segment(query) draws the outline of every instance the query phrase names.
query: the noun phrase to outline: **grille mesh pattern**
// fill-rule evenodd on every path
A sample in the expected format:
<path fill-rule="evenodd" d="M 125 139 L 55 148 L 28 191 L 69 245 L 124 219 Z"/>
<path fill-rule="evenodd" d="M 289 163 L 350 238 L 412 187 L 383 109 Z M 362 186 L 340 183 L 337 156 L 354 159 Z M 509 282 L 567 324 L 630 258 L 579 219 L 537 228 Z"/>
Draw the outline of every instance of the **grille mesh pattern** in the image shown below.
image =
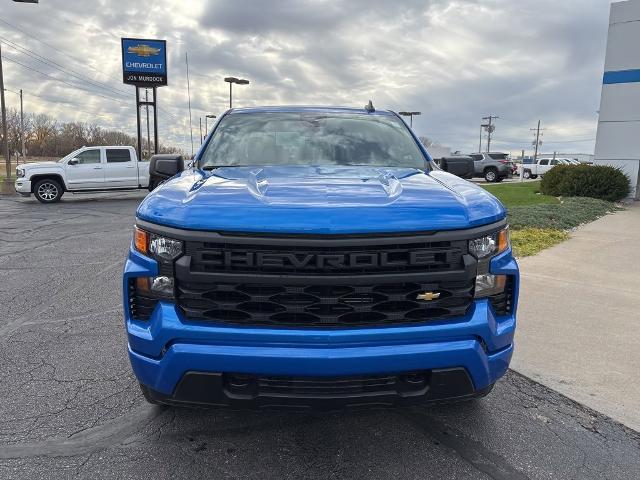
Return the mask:
<path fill-rule="evenodd" d="M 236 284 L 226 283 L 220 284 L 178 283 L 178 304 L 187 318 L 222 321 L 229 323 L 253 325 L 310 326 L 343 326 L 377 324 L 391 324 L 421 322 L 464 315 L 472 302 L 474 280 L 459 282 L 441 282 L 437 284 L 406 283 L 352 286 L 342 285 L 320 285 L 300 286 L 286 285 Z M 416 300 L 417 295 L 426 291 L 440 293 L 439 298 L 431 301 Z"/>

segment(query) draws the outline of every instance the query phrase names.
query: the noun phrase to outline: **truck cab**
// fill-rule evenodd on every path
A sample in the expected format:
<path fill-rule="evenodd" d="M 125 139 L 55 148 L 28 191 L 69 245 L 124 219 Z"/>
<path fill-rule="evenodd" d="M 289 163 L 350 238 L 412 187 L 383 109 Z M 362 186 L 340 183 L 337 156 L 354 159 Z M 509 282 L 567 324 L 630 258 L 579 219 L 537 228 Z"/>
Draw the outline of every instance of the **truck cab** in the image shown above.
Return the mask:
<path fill-rule="evenodd" d="M 138 161 L 135 149 L 129 146 L 91 146 L 81 148 L 55 162 L 28 163 L 17 167 L 15 187 L 17 193 L 27 197 L 33 194 L 41 203 L 53 203 L 59 201 L 64 192 L 104 191 L 113 190 L 147 188 L 149 179 L 149 162 L 143 161 Z"/>
<path fill-rule="evenodd" d="M 474 399 L 486 395 L 507 369 L 512 355 L 519 284 L 518 267 L 511 250 L 505 207 L 486 190 L 436 167 L 425 148 L 397 113 L 375 110 L 370 104 L 364 109 L 327 107 L 266 107 L 229 110 L 220 118 L 190 167 L 183 170 L 181 157 L 174 157 L 173 177 L 163 182 L 145 198 L 136 211 L 136 223 L 122 278 L 123 305 L 130 363 L 146 399 L 152 404 L 255 408 L 310 408 L 327 409 L 370 406 L 399 406 Z M 153 162 L 152 174 L 170 174 L 171 157 L 166 155 Z"/>

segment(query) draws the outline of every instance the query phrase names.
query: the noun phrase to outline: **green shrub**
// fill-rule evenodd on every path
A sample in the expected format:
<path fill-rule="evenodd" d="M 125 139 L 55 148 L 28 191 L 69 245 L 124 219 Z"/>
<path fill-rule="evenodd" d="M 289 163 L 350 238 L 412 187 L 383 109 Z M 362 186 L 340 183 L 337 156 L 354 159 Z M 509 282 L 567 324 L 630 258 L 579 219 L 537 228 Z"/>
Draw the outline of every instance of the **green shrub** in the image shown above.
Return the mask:
<path fill-rule="evenodd" d="M 543 204 L 512 207 L 508 209 L 509 224 L 513 230 L 529 228 L 556 229 L 567 230 L 592 221 L 609 213 L 617 210 L 616 205 L 610 202 L 592 198 L 580 197 L 564 198 L 560 204 Z"/>
<path fill-rule="evenodd" d="M 618 168 L 602 165 L 559 165 L 554 167 L 544 175 L 540 185 L 541 192 L 547 195 L 569 197 L 590 197 L 610 201 L 616 201 L 627 197 L 630 191 L 630 183 L 628 177 Z"/>

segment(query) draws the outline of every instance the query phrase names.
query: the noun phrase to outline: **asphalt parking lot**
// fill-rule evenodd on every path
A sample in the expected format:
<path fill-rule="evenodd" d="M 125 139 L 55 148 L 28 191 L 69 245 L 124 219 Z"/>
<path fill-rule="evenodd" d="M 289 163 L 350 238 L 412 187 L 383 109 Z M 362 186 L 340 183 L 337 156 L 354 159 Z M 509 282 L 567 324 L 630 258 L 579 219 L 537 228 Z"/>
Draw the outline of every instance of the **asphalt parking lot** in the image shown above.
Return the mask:
<path fill-rule="evenodd" d="M 319 414 L 310 413 L 209 411 L 162 409 L 145 404 L 128 364 L 120 295 L 120 276 L 134 221 L 134 211 L 142 197 L 141 193 L 65 196 L 60 204 L 42 205 L 31 199 L 0 196 L 0 478 L 321 478 L 587 479 L 592 478 L 638 479 L 640 470 L 640 434 L 511 371 L 488 398 L 462 405 L 402 410 L 376 410 Z"/>

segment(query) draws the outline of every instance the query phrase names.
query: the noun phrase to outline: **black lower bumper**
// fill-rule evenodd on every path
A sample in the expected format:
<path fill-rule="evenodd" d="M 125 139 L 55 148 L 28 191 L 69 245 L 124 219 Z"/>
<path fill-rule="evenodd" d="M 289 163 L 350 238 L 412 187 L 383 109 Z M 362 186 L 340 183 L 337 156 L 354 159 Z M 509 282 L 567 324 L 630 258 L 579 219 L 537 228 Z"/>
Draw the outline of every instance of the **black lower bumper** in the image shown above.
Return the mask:
<path fill-rule="evenodd" d="M 197 372 L 189 372 L 184 375 L 172 395 L 166 395 L 144 387 L 148 396 L 155 402 L 177 406 L 197 406 L 228 407 L 238 409 L 281 408 L 331 410 L 354 407 L 405 406 L 447 401 L 460 401 L 483 396 L 490 392 L 493 385 L 476 391 L 469 375 L 464 368 L 453 368 L 414 372 L 351 377 L 305 377 L 259 376 L 240 374 Z"/>

